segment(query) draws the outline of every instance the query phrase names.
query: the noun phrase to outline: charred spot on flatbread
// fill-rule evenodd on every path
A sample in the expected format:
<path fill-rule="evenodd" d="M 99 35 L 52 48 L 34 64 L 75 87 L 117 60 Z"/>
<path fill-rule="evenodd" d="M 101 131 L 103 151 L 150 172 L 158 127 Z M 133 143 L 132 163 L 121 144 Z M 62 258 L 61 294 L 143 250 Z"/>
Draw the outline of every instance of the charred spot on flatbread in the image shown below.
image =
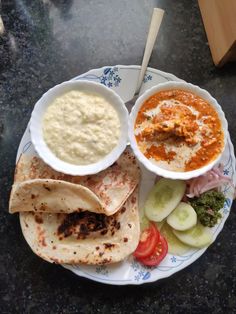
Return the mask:
<path fill-rule="evenodd" d="M 73 234 L 74 236 L 75 234 L 78 239 L 82 238 L 84 239 L 95 232 L 99 231 L 104 230 L 107 228 L 108 220 L 109 220 L 108 216 L 107 216 L 103 214 L 98 214 L 86 211 L 85 212 L 75 213 L 70 214 L 66 215 L 62 222 L 59 226 L 57 230 L 58 235 L 62 235 L 65 237 L 67 237 Z"/>
<path fill-rule="evenodd" d="M 110 216 L 103 214 L 99 214 L 87 211 L 65 215 L 62 221 L 57 230 L 57 233 L 62 241 L 62 236 L 65 238 L 72 235 L 78 239 L 85 239 L 88 237 L 92 237 L 96 236 L 97 231 L 102 235 L 114 236 L 115 232 L 121 228 L 120 223 L 118 217 L 124 213 L 124 210 L 119 210 L 121 211 L 117 214 Z"/>
<path fill-rule="evenodd" d="M 126 201 L 123 206 L 116 214 L 109 216 L 101 214 L 86 212 L 68 214 L 42 213 L 24 212 L 20 213 L 20 221 L 24 237 L 34 252 L 47 261 L 62 264 L 83 264 L 100 265 L 118 262 L 122 260 L 133 252 L 138 244 L 140 232 L 139 222 L 138 203 L 137 199 L 138 191 L 137 187 L 132 194 Z"/>

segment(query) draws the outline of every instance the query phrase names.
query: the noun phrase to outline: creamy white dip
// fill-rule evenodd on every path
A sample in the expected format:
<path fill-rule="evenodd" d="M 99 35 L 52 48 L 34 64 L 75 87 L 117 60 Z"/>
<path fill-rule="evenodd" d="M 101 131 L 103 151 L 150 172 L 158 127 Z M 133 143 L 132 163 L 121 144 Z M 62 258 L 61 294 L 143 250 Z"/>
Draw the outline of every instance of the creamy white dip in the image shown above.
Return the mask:
<path fill-rule="evenodd" d="M 116 111 L 106 99 L 98 94 L 73 90 L 55 99 L 45 112 L 43 119 L 43 136 L 46 143 L 52 152 L 60 159 L 69 163 L 77 165 L 85 165 L 97 162 L 110 153 L 117 144 L 120 136 L 120 122 L 119 117 Z"/>

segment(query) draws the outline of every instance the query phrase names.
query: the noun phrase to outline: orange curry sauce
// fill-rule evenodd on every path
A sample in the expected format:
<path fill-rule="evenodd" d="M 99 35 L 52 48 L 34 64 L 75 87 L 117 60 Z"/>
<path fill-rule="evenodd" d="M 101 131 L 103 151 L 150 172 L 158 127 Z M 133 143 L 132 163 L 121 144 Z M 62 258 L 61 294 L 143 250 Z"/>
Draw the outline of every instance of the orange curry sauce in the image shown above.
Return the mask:
<path fill-rule="evenodd" d="M 188 153 L 188 158 L 184 161 L 184 165 L 182 171 L 189 171 L 197 169 L 207 164 L 216 158 L 223 148 L 224 141 L 222 129 L 220 120 L 216 111 L 208 102 L 196 95 L 188 91 L 180 90 L 169 90 L 158 92 L 145 101 L 138 113 L 135 124 L 135 135 L 137 143 L 140 149 L 147 158 L 157 161 L 164 161 L 169 164 L 173 161 L 178 158 L 178 153 L 187 147 Z M 177 171 L 175 168 L 170 170 Z M 183 159 L 182 154 L 180 159 Z"/>

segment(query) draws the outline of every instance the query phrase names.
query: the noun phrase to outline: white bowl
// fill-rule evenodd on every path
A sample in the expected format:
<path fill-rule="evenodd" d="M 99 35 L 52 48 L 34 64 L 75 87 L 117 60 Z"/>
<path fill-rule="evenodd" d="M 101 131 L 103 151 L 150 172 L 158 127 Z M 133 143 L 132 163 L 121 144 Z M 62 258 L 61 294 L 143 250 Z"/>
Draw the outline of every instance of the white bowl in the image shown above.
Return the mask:
<path fill-rule="evenodd" d="M 199 176 L 203 174 L 212 168 L 220 159 L 224 150 L 226 142 L 228 125 L 223 111 L 220 106 L 217 102 L 207 91 L 189 83 L 181 82 L 169 82 L 167 83 L 162 83 L 155 86 L 146 91 L 143 95 L 138 98 L 130 113 L 129 128 L 128 132 L 129 136 L 130 143 L 135 155 L 142 164 L 149 170 L 163 177 L 174 179 L 188 180 L 188 179 Z M 171 89 L 180 89 L 189 91 L 199 96 L 207 101 L 217 112 L 221 122 L 222 128 L 224 135 L 224 146 L 221 152 L 217 157 L 217 158 L 208 164 L 198 169 L 190 171 L 184 172 L 179 172 L 167 170 L 160 167 L 156 165 L 147 158 L 144 155 L 139 149 L 135 138 L 134 131 L 134 127 L 137 115 L 139 110 L 143 104 L 146 100 L 157 92 Z"/>
<path fill-rule="evenodd" d="M 112 90 L 101 84 L 84 80 L 80 81 L 68 81 L 55 86 L 48 91 L 39 99 L 34 108 L 31 116 L 30 127 L 31 139 L 36 151 L 43 161 L 56 170 L 71 175 L 85 175 L 98 173 L 113 164 L 119 157 L 126 147 L 128 134 L 128 112 L 121 98 Z M 95 163 L 87 165 L 77 165 L 71 164 L 60 159 L 55 156 L 44 141 L 42 129 L 42 123 L 44 114 L 47 108 L 53 101 L 57 97 L 72 90 L 77 90 L 97 93 L 105 98 L 114 108 L 119 116 L 121 127 L 119 141 L 115 148 L 101 160 Z"/>

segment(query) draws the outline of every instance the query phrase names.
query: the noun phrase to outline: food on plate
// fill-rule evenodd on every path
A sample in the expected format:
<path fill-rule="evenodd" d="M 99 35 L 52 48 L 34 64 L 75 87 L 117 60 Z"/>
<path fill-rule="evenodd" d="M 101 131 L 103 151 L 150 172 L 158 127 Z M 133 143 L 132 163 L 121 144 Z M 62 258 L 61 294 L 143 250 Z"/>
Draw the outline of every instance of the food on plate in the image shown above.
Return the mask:
<path fill-rule="evenodd" d="M 191 203 L 202 207 L 202 201 L 188 197 L 189 190 L 192 180 L 185 181 L 160 178 L 150 192 L 144 206 L 144 213 L 141 222 L 142 233 L 140 238 L 140 227 L 138 205 L 138 186 L 140 178 L 140 170 L 135 158 L 128 148 L 115 163 L 105 170 L 95 175 L 79 176 L 73 176 L 55 171 L 43 162 L 40 158 L 22 155 L 17 164 L 9 211 L 14 212 L 19 211 L 22 230 L 26 240 L 34 252 L 47 261 L 62 264 L 86 264 L 97 265 L 114 263 L 122 260 L 132 253 L 139 262 L 147 266 L 157 266 L 165 257 L 169 249 L 169 253 L 179 255 L 183 254 L 193 247 L 200 248 L 210 245 L 213 239 L 211 232 L 201 224 L 201 219 L 195 226 L 197 209 L 190 207 Z M 205 201 L 204 194 L 208 195 L 207 201 L 211 200 L 213 205 L 217 204 L 217 211 L 223 207 L 223 199 L 214 199 L 216 191 L 210 191 L 200 195 Z M 186 191 L 186 182 L 188 187 Z"/>
<path fill-rule="evenodd" d="M 191 247 L 185 244 L 178 239 L 174 234 L 172 230 L 174 230 L 167 224 L 169 223 L 164 223 L 164 224 L 161 229 L 161 233 L 165 238 L 167 240 L 168 246 L 168 253 L 175 255 L 179 255 L 179 256 L 183 255 L 189 251 L 190 249 L 191 251 Z"/>
<path fill-rule="evenodd" d="M 132 154 L 127 151 L 109 168 L 94 175 L 83 175 L 101 171 L 96 162 L 101 161 L 107 167 L 118 158 L 118 154 L 108 165 L 104 156 L 110 157 L 115 151 L 110 145 L 111 141 L 107 137 L 106 144 L 112 152 L 105 152 L 99 157 L 96 141 L 90 131 L 98 122 L 96 112 L 84 112 L 86 105 L 78 109 L 79 115 L 65 115 L 62 125 L 58 116 L 55 122 L 59 128 L 74 128 L 71 132 L 65 132 L 61 138 L 50 138 L 52 129 L 49 128 L 49 139 L 54 147 L 64 154 L 66 139 L 70 143 L 77 135 L 77 144 L 81 138 L 86 140 L 70 148 L 68 156 L 58 158 L 72 164 L 66 166 L 87 165 L 96 167 L 94 172 L 75 172 L 55 166 L 37 148 L 38 142 L 31 137 L 33 145 L 41 158 L 23 155 L 33 153 L 24 139 L 20 149 L 23 153 L 17 165 L 13 190 L 14 201 L 10 206 L 10 212 L 20 211 L 20 221 L 24 237 L 34 252 L 49 262 L 64 264 L 73 264 L 102 265 L 122 261 L 132 254 L 141 263 L 146 266 L 158 266 L 166 256 L 168 252 L 177 255 L 189 254 L 181 258 L 167 257 L 159 271 L 161 271 L 178 266 L 192 258 L 192 248 L 210 245 L 209 235 L 202 227 L 199 221 L 195 228 L 191 228 L 196 222 L 196 212 L 190 206 L 191 200 L 195 199 L 196 195 L 189 196 L 192 181 L 167 180 L 165 187 L 153 188 L 152 201 L 148 200 L 145 205 L 145 213 L 150 218 L 158 221 L 151 221 L 144 215 L 141 223 L 142 233 L 140 238 L 138 198 L 143 202 L 143 197 L 154 178 L 150 174 L 143 178 L 141 192 L 138 196 L 140 175 L 139 168 Z M 136 137 L 136 143 L 132 126 L 130 140 L 136 144 L 132 147 L 143 164 L 151 164 L 147 158 L 155 164 L 161 163 L 164 169 L 156 173 L 165 177 L 187 179 L 194 176 L 187 171 L 202 167 L 201 163 L 208 162 L 203 155 L 197 166 L 181 160 L 186 157 L 185 150 L 194 160 L 194 148 L 199 147 L 215 148 L 216 144 L 209 141 L 214 140 L 207 132 L 207 126 L 213 125 L 214 121 L 209 116 L 205 120 L 190 106 L 170 98 L 167 103 L 160 104 L 150 110 L 153 115 L 143 118 L 144 127 Z M 123 119 L 118 109 L 119 133 L 113 146 L 119 146 L 125 127 Z M 182 177 L 165 170 L 172 170 L 173 165 L 177 167 L 178 172 L 182 165 L 177 165 L 176 156 L 180 152 L 181 163 L 184 168 Z M 136 147 L 147 143 L 145 158 Z M 221 151 L 224 144 L 225 126 L 222 121 L 222 142 Z M 31 203 L 26 200 L 36 190 L 38 197 L 34 197 Z M 174 231 L 185 243 L 188 242 L 191 246 L 183 243 L 175 236 Z M 144 275 L 142 279 L 150 278 L 149 271 Z M 109 129 L 107 125 L 100 130 L 105 132 Z M 198 190 L 198 197 L 202 196 L 202 189 Z M 201 120 L 201 126 L 196 119 L 200 116 Z M 197 132 L 202 136 L 200 144 Z M 214 183 L 208 182 L 205 189 Z M 133 262 L 131 255 L 127 263 Z M 200 239 L 194 239 L 198 232 Z M 47 122 L 51 123 L 50 114 Z M 44 143 L 41 133 L 40 141 Z M 61 173 L 52 169 L 60 169 Z M 59 187 L 55 191 L 50 188 Z M 61 195 L 65 198 L 60 202 Z M 49 156 L 52 155 L 46 147 Z M 163 184 L 164 179 L 157 184 Z M 42 125 L 40 119 L 40 133 Z M 82 135 L 79 130 L 85 131 Z M 205 132 L 203 122 L 206 124 Z M 46 201 L 46 213 L 44 206 Z M 187 231 L 182 229 L 192 229 Z"/>
<path fill-rule="evenodd" d="M 12 195 L 23 201 L 29 211 L 20 212 L 21 227 L 26 240 L 34 252 L 44 259 L 50 262 L 70 264 L 77 264 L 81 263 L 94 265 L 114 263 L 122 260 L 133 252 L 139 243 L 140 227 L 138 205 L 138 186 L 140 178 L 140 170 L 135 158 L 130 151 L 126 150 L 114 165 L 97 174 L 83 177 L 66 175 L 55 171 L 37 157 L 21 155 L 16 168 Z M 40 200 L 49 204 L 50 212 L 40 212 L 32 199 L 32 192 L 36 188 L 35 195 L 39 194 Z M 88 199 L 86 203 L 78 205 L 84 209 L 79 211 L 76 202 L 84 201 L 82 191 Z M 60 190 L 52 194 L 47 190 L 55 187 Z M 60 204 L 62 197 L 66 199 L 65 204 Z M 56 213 L 58 208 L 64 212 Z M 25 210 L 21 206 L 19 210 Z M 17 196 L 18 191 L 22 194 Z M 93 207 L 91 202 L 95 202 Z"/>
<path fill-rule="evenodd" d="M 215 226 L 222 217 L 222 214 L 220 213 L 220 209 L 222 209 L 224 205 L 225 201 L 225 197 L 223 193 L 218 191 L 212 190 L 202 193 L 199 197 L 195 197 L 189 200 L 192 206 L 196 212 L 199 220 L 203 226 L 211 227 Z"/>
<path fill-rule="evenodd" d="M 165 220 L 160 221 L 162 222 L 155 222 L 156 226 L 158 230 L 161 230 L 165 222 Z"/>
<path fill-rule="evenodd" d="M 43 117 L 42 131 L 44 140 L 50 149 L 60 160 L 76 165 L 86 165 L 98 162 L 111 152 L 115 148 L 118 143 L 121 132 L 121 124 L 118 114 L 112 105 L 102 96 L 96 93 L 74 90 L 72 90 L 62 95 L 57 97 L 48 107 Z"/>
<path fill-rule="evenodd" d="M 145 203 L 144 207 L 146 216 L 151 220 L 155 221 L 160 222 L 168 216 L 176 207 L 179 203 L 183 197 L 185 192 L 186 186 L 185 182 L 180 180 L 174 180 L 163 178 L 161 178 L 154 186 L 151 190 Z"/>
<path fill-rule="evenodd" d="M 212 105 L 202 98 L 187 90 L 175 89 L 160 91 L 150 97 L 144 102 L 137 115 L 134 132 L 137 144 L 141 152 L 152 162 L 162 168 L 173 171 L 184 172 L 195 170 L 200 168 L 210 163 L 217 158 L 224 148 L 224 134 L 219 116 L 217 112 Z"/>
<path fill-rule="evenodd" d="M 141 231 L 143 231 L 143 230 L 148 228 L 150 224 L 150 220 L 147 218 L 145 214 L 143 214 L 142 216 L 141 214 L 140 225 Z M 160 222 L 153 221 L 151 222 L 155 224 L 157 229 L 160 230 L 161 230 L 163 225 L 165 222 L 165 220 L 163 220 Z"/>
<path fill-rule="evenodd" d="M 142 231 L 139 243 L 134 253 L 133 254 L 136 259 L 143 264 L 147 266 L 158 266 L 163 259 L 164 259 L 167 254 L 168 250 L 168 245 L 166 240 L 160 233 L 157 229 L 155 223 L 151 222 L 150 224 L 149 222 L 149 227 Z"/>
<path fill-rule="evenodd" d="M 234 187 L 233 181 L 223 173 L 223 169 L 222 165 L 218 165 L 200 177 L 194 178 L 185 182 L 183 181 L 160 178 L 158 178 L 156 183 L 150 192 L 144 205 L 145 213 L 141 220 L 141 230 L 144 230 L 150 224 L 150 220 L 161 220 L 154 223 L 165 237 L 169 246 L 169 253 L 179 255 L 184 254 L 192 248 L 201 248 L 210 245 L 213 240 L 212 233 L 208 227 L 212 227 L 217 224 L 222 216 L 220 210 L 222 210 L 226 199 L 224 195 L 220 190 L 223 184 L 227 183 Z M 174 192 L 171 195 L 170 191 Z"/>
<path fill-rule="evenodd" d="M 14 181 L 19 182 L 35 179 L 46 179 L 50 178 L 56 180 L 62 180 L 77 184 L 83 185 L 89 189 L 95 194 L 96 194 L 105 210 L 107 215 L 113 214 L 118 210 L 133 191 L 139 182 L 140 178 L 140 169 L 134 156 L 128 148 L 113 165 L 95 175 L 79 176 L 72 176 L 62 173 L 56 171 L 43 162 L 40 158 L 33 156 L 22 155 L 17 163 Z"/>
<path fill-rule="evenodd" d="M 213 236 L 211 232 L 208 228 L 203 226 L 202 224 L 198 223 L 197 225 L 192 228 L 185 231 L 178 231 L 174 229 L 172 229 L 173 232 L 178 239 L 182 242 L 190 246 L 198 248 L 202 248 L 209 245 L 213 242 Z"/>
<path fill-rule="evenodd" d="M 197 224 L 197 215 L 195 211 L 192 206 L 187 203 L 183 202 L 180 202 L 167 218 L 167 222 L 170 226 L 176 230 L 182 231 L 187 230 L 191 228 Z"/>
<path fill-rule="evenodd" d="M 219 190 L 222 186 L 224 184 L 230 184 L 234 189 L 234 184 L 231 178 L 225 175 L 224 172 L 224 168 L 222 164 L 219 164 L 212 169 L 208 171 L 204 174 L 196 178 L 194 178 L 188 181 L 187 188 L 187 197 L 190 198 L 197 197 L 204 193 L 205 192 L 210 190 L 215 189 Z"/>
<path fill-rule="evenodd" d="M 156 246 L 156 244 L 159 240 L 159 238 L 160 234 L 159 234 L 157 229 L 154 223 L 149 223 L 149 227 L 143 230 L 143 231 L 140 238 L 139 243 L 134 253 L 132 254 L 137 258 L 143 258 L 151 255 L 154 250 Z"/>
<path fill-rule="evenodd" d="M 144 215 L 146 214 L 142 214 L 140 220 L 140 227 L 141 231 L 143 231 L 148 228 L 150 224 L 150 220 Z"/>
<path fill-rule="evenodd" d="M 140 231 L 139 226 L 138 201 L 138 192 L 136 188 L 116 214 L 109 216 L 102 214 L 93 213 L 88 211 L 79 213 L 65 214 L 38 213 L 32 212 L 24 212 L 20 213 L 20 221 L 24 237 L 35 254 L 49 262 L 63 264 L 88 264 L 93 265 L 108 264 L 118 262 L 122 260 L 133 252 L 138 244 Z"/>
<path fill-rule="evenodd" d="M 88 211 L 98 213 L 105 213 L 102 204 L 97 196 L 90 190 L 88 188 L 78 184 L 75 184 L 60 180 L 46 179 L 36 179 L 15 183 L 12 188 L 9 206 L 9 212 L 11 213 L 27 211 L 36 212 L 63 213 L 67 213 L 67 214 L 75 212 Z"/>
<path fill-rule="evenodd" d="M 168 252 L 168 244 L 165 238 L 160 234 L 159 239 L 153 252 L 151 255 L 143 258 L 140 258 L 139 261 L 143 264 L 147 266 L 158 266 L 161 262 L 166 256 Z"/>
<path fill-rule="evenodd" d="M 214 168 L 203 175 L 199 177 L 189 180 L 187 184 L 187 191 L 186 195 L 190 204 L 192 205 L 196 212 L 201 223 L 205 226 L 212 227 L 217 224 L 219 220 L 222 216 L 220 212 L 224 205 L 225 200 L 226 200 L 224 195 L 221 191 L 224 184 L 229 184 L 234 189 L 234 184 L 232 179 L 224 174 L 224 169 L 222 164 L 214 167 Z"/>

